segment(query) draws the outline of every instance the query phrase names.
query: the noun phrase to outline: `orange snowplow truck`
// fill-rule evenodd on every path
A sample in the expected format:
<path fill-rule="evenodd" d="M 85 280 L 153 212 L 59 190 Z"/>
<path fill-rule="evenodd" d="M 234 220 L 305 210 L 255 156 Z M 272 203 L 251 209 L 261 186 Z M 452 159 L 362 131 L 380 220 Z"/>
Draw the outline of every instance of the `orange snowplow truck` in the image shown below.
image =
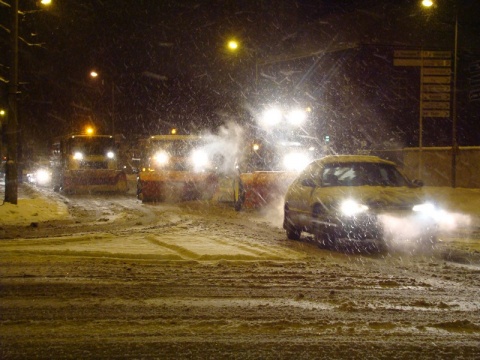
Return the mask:
<path fill-rule="evenodd" d="M 281 142 L 272 144 L 267 142 L 255 141 L 250 147 L 245 159 L 246 167 L 239 175 L 239 180 L 234 185 L 234 195 L 235 199 L 234 204 L 237 211 L 243 208 L 259 208 L 272 203 L 276 200 L 282 199 L 288 187 L 297 176 L 299 171 L 315 158 L 316 155 L 314 147 L 304 145 L 297 142 Z"/>
<path fill-rule="evenodd" d="M 259 208 L 272 203 L 283 198 L 289 185 L 306 165 L 318 156 L 318 140 L 310 136 L 306 130 L 308 126 L 308 111 L 296 108 L 290 108 L 282 109 L 275 106 L 266 108 L 263 112 L 256 115 L 256 126 L 252 127 L 250 137 L 256 139 L 248 144 L 243 157 L 239 162 L 240 173 L 237 180 L 234 184 L 234 204 L 236 211 L 245 208 Z"/>
<path fill-rule="evenodd" d="M 171 135 L 154 135 L 142 141 L 141 148 L 141 167 L 137 179 L 137 197 L 144 202 L 176 201 L 202 199 L 207 200 L 212 198 L 218 183 L 218 177 L 213 169 L 213 164 L 207 153 L 203 148 L 203 142 L 201 136 L 193 135 L 169 134 Z"/>
<path fill-rule="evenodd" d="M 118 155 L 114 137 L 109 135 L 72 135 L 56 139 L 52 145 L 52 180 L 55 191 L 61 191 L 67 193 L 115 192 L 120 193 L 125 193 L 128 189 L 126 176 L 125 172 L 117 168 Z"/>

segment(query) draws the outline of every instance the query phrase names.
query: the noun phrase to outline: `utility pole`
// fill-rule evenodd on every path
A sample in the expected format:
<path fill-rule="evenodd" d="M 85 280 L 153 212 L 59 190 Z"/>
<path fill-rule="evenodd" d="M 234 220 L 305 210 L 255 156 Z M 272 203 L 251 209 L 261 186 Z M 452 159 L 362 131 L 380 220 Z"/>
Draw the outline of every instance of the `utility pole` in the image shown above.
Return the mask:
<path fill-rule="evenodd" d="M 10 76 L 8 88 L 8 117 L 6 125 L 6 141 L 7 149 L 5 187 L 5 196 L 4 201 L 16 205 L 18 201 L 18 123 L 17 110 L 18 76 L 18 0 L 11 0 L 11 29 L 10 33 L 11 37 Z"/>

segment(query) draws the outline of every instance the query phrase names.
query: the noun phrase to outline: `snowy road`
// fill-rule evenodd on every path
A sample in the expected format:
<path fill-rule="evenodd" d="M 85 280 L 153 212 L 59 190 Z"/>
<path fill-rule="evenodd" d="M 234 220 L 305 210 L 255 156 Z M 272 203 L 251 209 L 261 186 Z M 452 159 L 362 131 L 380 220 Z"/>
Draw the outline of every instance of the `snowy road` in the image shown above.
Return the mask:
<path fill-rule="evenodd" d="M 399 252 L 384 254 L 353 253 L 319 248 L 306 236 L 301 242 L 287 241 L 281 227 L 280 211 L 273 209 L 263 212 L 236 212 L 227 205 L 194 203 L 144 205 L 129 195 L 124 197 L 90 196 L 64 197 L 51 193 L 45 194 L 68 204 L 72 218 L 27 226 L 2 227 L 0 282 L 0 358 L 132 358 L 313 359 L 352 358 L 373 359 L 476 359 L 480 357 L 480 254 L 475 249 L 480 237 L 477 229 L 462 229 L 445 235 L 437 250 L 426 253 Z"/>

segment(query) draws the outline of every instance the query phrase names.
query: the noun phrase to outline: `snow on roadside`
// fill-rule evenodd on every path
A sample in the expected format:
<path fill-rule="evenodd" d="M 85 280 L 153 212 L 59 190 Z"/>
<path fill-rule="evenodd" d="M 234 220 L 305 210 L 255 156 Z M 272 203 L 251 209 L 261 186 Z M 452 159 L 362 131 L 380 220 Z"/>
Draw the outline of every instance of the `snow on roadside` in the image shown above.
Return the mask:
<path fill-rule="evenodd" d="M 20 185 L 21 189 L 19 191 L 17 205 L 4 202 L 0 205 L 0 226 L 5 225 L 29 225 L 33 223 L 43 222 L 47 221 L 68 219 L 70 217 L 67 205 L 59 201 L 44 196 L 33 188 L 27 185 Z M 0 192 L 0 196 L 4 197 L 4 189 L 2 188 Z"/>

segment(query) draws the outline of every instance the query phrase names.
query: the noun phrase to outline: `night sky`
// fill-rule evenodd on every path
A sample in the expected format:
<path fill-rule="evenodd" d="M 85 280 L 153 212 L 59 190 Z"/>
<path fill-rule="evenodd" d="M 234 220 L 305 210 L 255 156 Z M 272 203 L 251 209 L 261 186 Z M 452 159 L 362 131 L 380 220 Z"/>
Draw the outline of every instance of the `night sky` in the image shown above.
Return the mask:
<path fill-rule="evenodd" d="M 215 128 L 229 121 L 250 125 L 260 109 L 272 103 L 311 106 L 313 110 L 309 133 L 320 138 L 328 132 L 335 139 L 340 151 L 362 146 L 414 146 L 418 136 L 418 69 L 393 68 L 392 55 L 394 49 L 412 49 L 453 50 L 455 1 L 439 1 L 435 9 L 428 13 L 420 8 L 417 1 L 353 1 L 274 0 L 254 1 L 212 0 L 158 1 L 96 0 L 53 0 L 54 4 L 48 10 L 23 14 L 19 18 L 20 45 L 19 76 L 20 82 L 19 115 L 24 143 L 45 145 L 53 137 L 78 131 L 87 123 L 93 123 L 101 132 L 109 133 L 114 123 L 115 132 L 128 136 L 161 133 L 173 127 L 192 132 Z M 479 25 L 480 7 L 477 0 L 457 2 L 459 25 L 458 56 L 459 145 L 479 145 L 479 102 L 468 101 L 473 73 L 469 72 L 473 64 L 480 59 Z M 448 145 L 451 119 L 434 119 L 425 127 L 427 145 L 439 146 Z M 9 27 L 8 8 L 0 5 L 1 42 L 0 76 L 8 80 Z M 240 41 L 240 49 L 234 54 L 226 50 L 226 41 L 232 38 Z M 33 0 L 20 0 L 20 9 L 24 11 L 37 9 Z M 89 73 L 93 68 L 101 75 L 96 79 L 89 78 Z M 2 89 L 2 106 L 5 106 L 5 85 Z"/>

